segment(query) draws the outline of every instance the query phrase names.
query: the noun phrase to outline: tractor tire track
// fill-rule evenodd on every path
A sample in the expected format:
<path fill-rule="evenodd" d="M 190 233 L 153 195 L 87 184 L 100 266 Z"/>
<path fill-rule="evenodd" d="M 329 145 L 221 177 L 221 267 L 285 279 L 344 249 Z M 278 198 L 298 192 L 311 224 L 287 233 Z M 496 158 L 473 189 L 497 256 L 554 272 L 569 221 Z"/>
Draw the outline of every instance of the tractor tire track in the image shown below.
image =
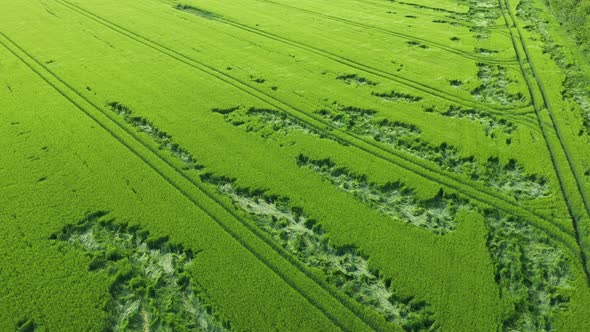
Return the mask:
<path fill-rule="evenodd" d="M 67 7 L 112 30 L 193 68 L 212 76 L 277 109 L 292 116 L 302 122 L 329 137 L 336 137 L 354 147 L 375 157 L 402 168 L 424 178 L 456 191 L 474 200 L 493 207 L 508 214 L 517 215 L 529 220 L 534 226 L 541 229 L 555 237 L 571 251 L 578 258 L 577 247 L 568 244 L 568 238 L 573 236 L 572 230 L 554 222 L 530 208 L 521 206 L 503 196 L 493 192 L 482 186 L 475 187 L 467 181 L 455 175 L 447 174 L 432 166 L 418 162 L 407 156 L 364 139 L 355 134 L 341 130 L 317 119 L 307 114 L 298 108 L 288 105 L 272 96 L 251 87 L 246 83 L 198 61 L 132 32 L 82 9 L 78 10 L 70 7 L 62 1 L 57 1 Z M 339 137 L 332 132 L 340 133 Z M 323 129 L 327 127 L 332 129 Z"/>
<path fill-rule="evenodd" d="M 580 176 L 573 166 L 574 162 L 568 149 L 560 129 L 547 94 L 542 81 L 540 79 L 535 66 L 532 60 L 525 42 L 525 39 L 519 27 L 513 12 L 508 2 L 507 3 L 508 9 L 514 23 L 514 25 L 518 33 L 521 44 L 527 58 L 527 62 L 531 68 L 535 80 L 537 84 L 545 106 L 552 121 L 552 125 L 562 149 L 567 158 L 569 168 L 575 178 L 578 190 L 588 214 L 590 215 L 590 204 L 583 189 L 582 181 L 580 180 Z"/>
<path fill-rule="evenodd" d="M 519 64 L 520 69 L 529 89 L 537 117 L 539 126 L 543 135 L 546 146 L 550 153 L 552 164 L 558 178 L 560 189 L 565 200 L 574 229 L 576 241 L 579 247 L 583 265 L 587 280 L 590 286 L 590 271 L 588 268 L 588 257 L 583 245 L 583 234 L 580 233 L 579 228 L 580 217 L 575 210 L 571 194 L 566 187 L 565 172 L 561 168 L 558 161 L 557 148 L 565 156 L 570 174 L 575 181 L 577 193 L 572 195 L 579 195 L 586 210 L 586 215 L 590 217 L 590 205 L 589 205 L 579 177 L 573 165 L 573 160 L 565 143 L 558 124 L 552 109 L 548 96 L 534 66 L 526 44 L 525 39 L 519 27 L 518 22 L 515 16 L 508 0 L 499 0 L 500 6 L 508 29 L 511 35 L 513 45 Z M 542 119 L 541 110 L 546 109 L 551 121 L 551 125 L 559 143 L 559 147 L 554 147 L 549 140 L 549 134 Z M 535 89 L 534 84 L 540 93 L 542 101 L 539 101 L 535 95 Z M 530 67 L 532 73 L 532 77 L 526 72 L 525 63 Z M 524 58 L 520 53 L 518 44 L 524 52 Z M 512 27 L 517 31 L 518 37 L 513 34 Z M 512 26 L 511 27 L 508 18 L 510 18 Z"/>
<path fill-rule="evenodd" d="M 438 48 L 448 52 L 453 53 L 468 59 L 490 64 L 517 65 L 516 60 L 509 60 L 493 59 L 482 57 L 444 45 L 444 44 L 432 41 L 422 38 L 373 26 L 325 14 L 297 7 L 268 0 L 254 0 L 254 1 L 276 5 L 288 8 L 311 15 L 342 23 L 349 25 L 379 32 L 394 36 L 403 39 L 412 40 L 416 41 L 417 40 L 427 45 Z"/>
<path fill-rule="evenodd" d="M 267 258 L 262 255 L 262 249 L 256 249 L 254 245 L 243 239 L 234 228 L 223 221 L 201 203 L 191 194 L 151 161 L 141 152 L 114 130 L 122 131 L 142 149 L 146 150 L 164 165 L 190 184 L 214 203 L 220 207 L 236 221 L 268 246 L 286 262 L 309 279 L 356 317 L 373 330 L 380 330 L 384 328 L 367 319 L 362 312 L 356 308 L 349 308 L 348 300 L 339 295 L 334 295 L 336 291 L 325 285 L 325 281 L 318 282 L 319 278 L 309 271 L 296 259 L 272 242 L 268 237 L 264 236 L 245 220 L 241 219 L 233 209 L 212 194 L 201 184 L 184 173 L 175 165 L 160 154 L 156 148 L 146 143 L 131 130 L 114 119 L 106 112 L 69 85 L 49 69 L 23 49 L 2 32 L 0 32 L 0 44 L 4 47 L 40 78 L 117 141 L 137 157 L 196 207 L 202 211 L 245 249 L 280 278 L 311 305 L 320 312 L 336 326 L 344 331 L 353 331 L 332 314 L 332 308 L 326 308 L 313 297 L 304 287 L 300 285 Z M 116 129 L 111 128 L 65 92 L 62 90 L 68 90 L 85 103 L 106 118 Z M 17 53 L 20 52 L 45 71 L 47 76 L 51 77 L 64 86 L 61 90 L 37 69 Z M 7 45 L 11 44 L 18 52 Z"/>

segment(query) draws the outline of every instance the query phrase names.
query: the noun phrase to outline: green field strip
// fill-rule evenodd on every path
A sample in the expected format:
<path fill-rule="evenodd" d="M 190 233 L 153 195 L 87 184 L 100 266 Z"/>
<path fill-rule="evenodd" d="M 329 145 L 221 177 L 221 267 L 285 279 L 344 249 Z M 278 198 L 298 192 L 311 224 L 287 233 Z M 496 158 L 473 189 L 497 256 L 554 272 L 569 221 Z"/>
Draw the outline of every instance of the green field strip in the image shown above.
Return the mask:
<path fill-rule="evenodd" d="M 441 1 L 433 0 L 420 0 L 419 2 L 413 1 L 382 0 L 361 0 L 366 2 L 372 1 L 387 2 L 391 5 L 395 5 L 398 4 L 404 6 L 424 6 L 426 9 L 437 10 L 441 9 L 449 13 L 467 13 L 468 9 L 463 1 L 451 0 L 445 0 Z"/>
<path fill-rule="evenodd" d="M 393 56 L 392 60 L 401 59 L 393 52 L 405 49 L 414 54 L 420 59 L 424 56 L 436 54 L 441 60 L 450 58 L 457 59 L 440 68 L 448 73 L 447 69 L 456 63 L 468 61 L 454 54 L 435 48 L 428 48 L 426 54 L 422 49 L 408 46 L 408 39 L 401 39 L 394 36 L 373 32 L 364 28 L 344 26 L 337 22 L 317 18 L 277 6 L 260 4 L 242 0 L 237 3 L 197 2 L 188 1 L 175 3 L 190 5 L 218 14 L 222 14 L 224 18 L 230 19 L 251 27 L 256 27 L 265 31 L 323 49 L 329 48 L 333 54 L 346 54 L 350 57 L 354 55 L 354 59 L 364 63 L 371 60 L 383 59 L 379 61 L 372 61 L 371 65 L 375 67 L 390 66 L 387 59 Z M 409 27 L 395 19 L 379 16 L 374 17 L 388 26 L 394 25 L 402 30 Z M 287 19 L 295 25 L 303 25 L 315 32 L 316 40 L 309 30 L 296 30 L 285 24 L 283 18 Z M 348 45 L 357 45 L 362 49 L 374 46 L 373 57 L 369 57 Z M 256 13 L 263 19 L 263 24 L 252 18 L 253 11 L 239 11 L 243 6 L 247 9 L 251 7 L 260 8 Z M 407 77 L 424 83 L 428 82 L 431 77 L 427 74 L 418 76 L 409 74 Z M 342 7 L 337 4 L 326 3 L 325 10 L 336 11 L 341 11 Z M 339 36 L 329 35 L 328 31 L 342 31 L 342 36 L 349 36 L 351 38 L 333 38 Z M 358 14 L 364 16 L 370 15 L 365 19 L 371 20 L 372 16 L 367 11 L 360 8 Z M 474 52 L 470 42 L 466 42 L 468 52 Z M 308 4 L 311 6 L 316 5 L 320 8 L 324 4 L 317 2 Z M 420 64 L 430 67 L 434 64 L 424 61 Z M 439 29 L 433 29 L 433 33 L 439 32 L 446 33 Z M 356 15 L 356 12 L 347 12 L 346 15 Z M 419 34 L 413 28 L 412 35 Z M 424 68 L 413 67 L 414 70 L 419 70 Z M 421 26 L 430 22 L 421 22 Z M 379 52 L 379 56 L 374 52 Z M 324 42 L 316 42 L 320 40 Z"/>
<path fill-rule="evenodd" d="M 242 81 L 184 55 L 124 29 L 120 32 L 121 27 L 111 23 L 101 23 L 98 18 L 88 17 L 94 20 L 142 44 L 173 58 L 194 68 L 207 73 L 280 110 L 288 109 L 290 113 L 299 120 L 312 126 L 329 136 L 335 136 L 356 147 L 377 157 L 395 164 L 419 174 L 414 166 L 418 166 L 427 171 L 422 173 L 424 177 L 458 191 L 472 198 L 492 204 L 498 207 L 499 200 L 509 204 L 511 208 L 503 207 L 503 211 L 509 212 L 516 210 L 520 213 L 525 212 L 528 220 L 543 220 L 567 233 L 571 234 L 572 230 L 564 226 L 553 223 L 535 211 L 518 205 L 504 197 L 491 193 L 484 187 L 473 188 L 473 185 L 452 174 L 444 174 L 444 180 L 440 178 L 440 171 L 435 168 L 421 164 L 393 150 L 363 139 L 352 133 L 344 132 L 335 127 L 330 133 L 323 129 L 328 123 L 322 122 L 318 126 L 312 123 L 318 121 L 315 117 L 306 120 L 292 113 L 298 113 L 310 117 L 306 113 L 294 107 L 290 106 L 270 95 L 252 87 Z M 360 143 L 352 143 L 351 137 L 358 139 Z M 400 159 L 395 161 L 389 157 L 393 156 Z M 384 156 L 381 152 L 387 152 L 390 156 Z M 343 136 L 335 132 L 342 132 Z M 489 198 L 482 198 L 481 194 L 487 197 Z M 375 153 L 375 148 L 379 151 Z M 281 107 L 276 105 L 280 103 Z"/>
<path fill-rule="evenodd" d="M 444 4 L 436 1 L 415 3 L 400 1 L 380 1 L 379 3 L 368 1 L 360 1 L 352 0 L 352 2 L 360 2 L 366 4 L 372 3 L 375 6 L 388 9 L 387 14 L 397 15 L 396 18 L 412 18 L 414 19 L 427 17 L 430 18 L 439 18 L 428 23 L 444 24 L 450 29 L 457 31 L 464 28 L 469 28 L 469 32 L 473 32 L 484 28 L 488 33 L 493 31 L 495 35 L 501 35 L 508 36 L 507 32 L 499 30 L 504 25 L 493 22 L 482 27 L 481 23 L 471 20 L 476 12 L 473 5 L 479 4 L 473 0 L 469 3 L 457 3 L 453 6 L 446 9 L 438 7 Z M 409 12 L 416 15 L 408 15 L 400 16 Z M 383 3 L 389 2 L 388 6 Z"/>
<path fill-rule="evenodd" d="M 440 17 L 438 19 L 431 21 L 434 23 L 446 24 L 451 27 L 456 28 L 468 28 L 471 30 L 478 28 L 478 24 L 470 21 L 467 17 L 473 13 L 471 13 L 472 9 L 470 7 L 465 10 L 461 11 L 462 7 L 468 7 L 465 5 L 456 3 L 453 7 L 450 4 L 448 8 L 439 7 L 444 4 L 437 2 L 428 3 L 424 2 L 416 3 L 400 1 L 387 1 L 390 3 L 385 5 L 383 0 L 378 2 L 363 0 L 352 0 L 352 2 L 359 2 L 364 4 L 368 4 L 390 10 L 386 13 L 394 13 L 401 14 L 395 9 L 402 9 L 405 13 L 411 9 L 411 13 L 422 14 L 426 11 L 428 12 L 427 17 L 432 18 Z M 509 35 L 506 31 L 498 30 L 504 28 L 504 24 L 498 24 L 494 25 L 486 25 L 486 30 L 494 30 L 494 34 L 500 34 L 509 37 Z"/>
<path fill-rule="evenodd" d="M 405 35 L 416 35 L 412 32 L 417 30 L 415 26 L 434 27 L 439 27 L 441 23 L 449 18 L 440 13 L 434 13 L 430 12 L 426 15 L 421 15 L 425 12 L 418 9 L 406 6 L 402 7 L 394 2 L 390 6 L 381 4 L 364 2 L 352 1 L 333 3 L 323 1 L 300 1 L 298 6 L 316 12 L 330 12 L 332 17 L 337 16 L 352 22 L 371 22 L 371 27 L 376 27 L 390 31 L 395 30 L 404 31 Z M 280 13 L 287 9 L 291 16 L 297 14 L 302 17 L 314 17 L 309 12 L 295 11 L 291 8 L 286 7 L 282 8 L 274 4 L 267 4 L 264 6 L 246 1 L 240 1 L 240 6 L 258 6 L 261 10 L 261 14 L 268 12 Z M 449 25 L 448 29 L 435 31 L 431 34 L 423 37 L 429 40 L 449 40 L 453 33 L 462 34 L 465 30 L 464 26 L 457 25 Z M 460 43 L 451 42 L 447 44 L 441 43 L 450 48 L 466 54 L 473 54 L 471 49 L 462 49 Z M 194 3 L 198 6 L 204 6 L 215 5 L 210 2 Z M 325 22 L 337 22 L 340 26 L 344 23 L 332 20 L 322 20 Z M 347 24 L 346 29 L 356 29 L 354 25 Z M 262 18 L 267 15 L 261 15 Z M 354 7 L 354 11 L 350 10 Z M 449 53 L 445 50 L 442 51 Z"/>
<path fill-rule="evenodd" d="M 515 121 L 519 123 L 525 123 L 525 125 L 531 128 L 536 128 L 536 123 L 533 119 L 517 117 L 516 114 L 528 114 L 528 112 L 532 112 L 532 106 L 529 106 L 524 112 L 520 111 L 516 112 L 512 110 L 509 114 L 509 116 L 514 116 L 516 120 Z M 209 11 L 210 14 L 206 18 L 210 20 L 223 21 L 231 25 L 233 22 L 239 24 L 235 21 L 231 21 L 220 15 L 215 14 Z M 195 15 L 200 16 L 198 12 L 203 10 L 197 8 L 184 5 L 177 5 L 177 9 L 179 7 L 184 8 L 181 10 L 189 11 L 193 11 Z M 500 113 L 498 114 L 506 115 L 505 112 L 491 111 L 495 114 Z M 247 27 L 261 31 L 260 30 L 249 26 Z"/>
<path fill-rule="evenodd" d="M 230 25 L 242 30 L 288 45 L 307 51 L 346 66 L 410 87 L 434 97 L 453 102 L 473 108 L 482 109 L 491 114 L 514 117 L 516 122 L 522 123 L 532 128 L 536 128 L 536 122 L 532 119 L 521 117 L 532 111 L 532 106 L 519 107 L 518 109 L 510 108 L 510 112 L 497 110 L 505 106 L 501 105 L 492 105 L 485 103 L 479 103 L 474 100 L 458 96 L 433 87 L 417 87 L 413 85 L 418 81 L 410 80 L 411 85 L 404 81 L 402 76 L 396 75 L 379 69 L 374 67 L 368 66 L 330 52 L 307 45 L 302 43 L 287 39 L 251 26 L 245 25 L 233 20 L 228 19 L 220 15 L 216 15 L 206 18 Z M 189 13 L 200 10 L 199 8 L 182 5 L 176 5 L 176 8 Z M 171 1 L 159 0 L 168 3 L 175 3 Z M 191 14 L 200 16 L 197 12 Z"/>
<path fill-rule="evenodd" d="M 550 118 L 554 133 L 557 137 L 559 144 L 565 155 L 569 169 L 575 180 L 578 192 L 582 199 L 582 201 L 587 213 L 587 217 L 590 217 L 590 204 L 588 201 L 581 178 L 582 177 L 574 166 L 575 164 L 571 155 L 570 150 L 566 144 L 566 140 L 553 110 L 553 107 L 547 92 L 531 57 L 523 35 L 513 11 L 508 0 L 505 0 L 509 13 L 514 23 L 514 26 L 518 33 L 521 44 L 526 56 L 527 62 L 530 66 L 534 78 L 542 97 L 545 107 Z M 585 236 L 587 235 L 580 234 L 580 236 Z M 579 224 L 575 227 L 578 228 Z M 588 275 L 590 277 L 590 271 Z M 586 220 L 590 222 L 587 218 Z"/>
<path fill-rule="evenodd" d="M 400 75 L 384 71 L 379 69 L 333 53 L 328 51 L 324 50 L 295 41 L 249 26 L 240 23 L 220 16 L 215 16 L 207 19 L 214 20 L 257 35 L 310 52 L 348 67 L 356 69 L 412 88 L 413 89 L 429 95 L 469 107 L 480 108 L 492 112 L 497 112 L 500 110 L 506 110 L 506 108 L 496 105 L 490 105 L 477 102 L 473 100 L 454 95 L 434 87 L 431 87 L 417 81 L 406 78 Z M 196 11 L 197 8 L 188 6 L 183 8 L 181 4 L 177 9 L 191 14 L 191 8 Z"/>
<path fill-rule="evenodd" d="M 281 6 L 330 20 L 337 21 L 348 25 L 360 27 L 365 29 L 372 30 L 410 40 L 418 40 L 427 45 L 439 48 L 446 51 L 459 55 L 465 58 L 482 62 L 501 64 L 516 64 L 516 61 L 512 60 L 491 59 L 486 57 L 481 57 L 474 54 L 455 49 L 441 43 L 414 36 L 409 35 L 395 31 L 385 29 L 374 26 L 361 23 L 346 19 L 341 18 L 334 16 L 325 14 L 295 6 L 268 0 L 254 0 L 254 1 L 267 3 L 275 5 Z"/>
<path fill-rule="evenodd" d="M 211 12 L 213 15 L 203 19 L 201 22 L 195 21 L 199 24 L 210 24 L 207 21 L 213 22 L 220 18 L 226 18 L 225 16 L 223 17 L 218 13 L 225 13 L 217 7 L 210 8 L 206 7 L 205 11 Z M 464 93 L 463 94 L 462 98 L 469 100 L 473 102 L 472 97 L 467 91 L 453 89 L 449 91 L 452 95 L 456 95 L 455 91 Z M 401 77 L 406 77 L 410 78 L 413 82 L 420 81 L 416 75 L 409 73 Z M 331 53 L 337 56 L 341 56 L 342 52 L 341 50 L 333 50 Z M 423 72 L 422 68 L 418 65 L 414 65 L 414 71 Z M 301 41 L 300 37 L 289 35 L 291 41 L 297 40 Z M 315 48 L 324 50 L 326 49 L 326 45 L 315 45 Z M 366 57 L 362 60 L 358 60 L 364 64 L 373 58 Z M 198 14 L 200 10 L 196 7 L 192 9 L 197 16 L 204 17 Z M 422 82 L 423 81 L 430 79 L 430 76 L 424 76 L 421 74 L 419 74 L 420 78 L 423 78 Z M 454 66 L 462 61 L 449 61 L 450 65 Z M 372 68 L 380 68 L 380 64 L 375 64 L 374 61 L 371 65 Z M 286 32 L 284 31 L 279 32 L 277 31 L 275 35 L 280 35 L 285 36 Z M 437 88 L 444 91 L 449 86 L 442 86 Z M 384 52 L 383 54 L 384 58 L 382 58 L 387 60 L 388 54 Z M 246 26 L 252 27 L 256 26 L 251 22 Z M 248 37 L 246 36 L 249 40 L 256 41 L 256 38 Z M 406 43 L 401 43 L 400 47 L 407 47 Z M 223 29 L 228 32 L 225 33 L 231 33 L 231 29 Z M 362 29 L 356 32 L 365 34 Z M 242 19 L 232 19 L 232 21 L 236 22 Z M 380 44 L 388 42 L 385 38 Z M 395 74 L 393 70 L 388 70 L 388 73 L 393 73 Z M 284 49 L 284 47 L 278 47 L 275 49 Z M 307 42 L 304 42 L 307 46 L 311 43 Z M 348 58 L 350 58 L 352 54 L 348 53 Z M 384 65 L 389 65 L 386 60 Z M 338 44 L 331 44 L 332 47 Z M 256 19 L 248 19 L 250 21 L 252 21 Z M 440 83 L 440 81 L 436 81 L 436 83 Z M 307 21 L 301 23 L 305 24 Z M 327 23 L 326 25 L 328 28 L 329 26 Z M 356 54 L 360 56 L 362 54 Z M 440 55 L 444 57 L 444 54 Z M 200 3 L 196 5 L 201 5 Z M 190 2 L 187 3 L 190 5 Z"/>
<path fill-rule="evenodd" d="M 233 21 L 224 18 L 220 16 L 217 16 L 212 19 L 235 27 L 239 29 L 253 33 L 260 36 L 274 40 L 278 42 L 302 49 L 349 67 L 407 86 L 426 94 L 466 106 L 480 108 L 494 112 L 504 108 L 478 103 L 472 100 L 453 95 L 433 87 L 430 87 L 420 82 L 408 79 L 402 76 L 387 72 L 378 69 L 338 55 L 333 53 L 310 46 L 302 43 L 287 39 L 271 33 Z M 191 13 L 189 8 L 179 9 Z"/>
<path fill-rule="evenodd" d="M 559 180 L 560 187 L 568 208 L 572 221 L 577 243 L 579 244 L 585 273 L 590 284 L 590 271 L 588 267 L 588 261 L 589 255 L 587 245 L 588 235 L 581 232 L 587 229 L 585 225 L 583 229 L 579 224 L 590 217 L 590 208 L 579 175 L 573 165 L 573 161 L 566 145 L 555 116 L 552 110 L 552 105 L 534 66 L 523 36 L 508 0 L 500 0 L 504 15 L 508 15 L 512 22 L 512 26 L 508 25 L 508 20 L 506 20 L 508 28 L 512 34 L 515 52 L 519 60 L 523 76 L 527 82 L 535 107 L 544 138 L 551 156 L 552 163 Z M 550 120 L 551 130 L 558 142 L 553 141 L 546 127 L 541 112 L 546 110 Z M 585 216 L 580 216 L 576 208 L 581 204 L 585 209 Z M 530 67 L 530 74 L 525 68 L 525 63 Z M 514 36 L 512 28 L 516 30 L 518 37 Z M 541 102 L 536 95 L 537 90 L 540 94 Z M 568 171 L 564 171 L 561 166 L 565 166 Z M 524 57 L 520 52 L 520 47 L 524 53 Z M 563 165 L 565 159 L 568 165 Z M 573 183 L 576 188 L 571 188 Z"/>
<path fill-rule="evenodd" d="M 267 248 L 266 239 L 259 237 L 248 228 L 244 224 L 232 210 L 228 208 L 212 195 L 198 187 L 198 183 L 181 171 L 172 163 L 161 156 L 157 149 L 145 143 L 132 132 L 121 125 L 106 113 L 69 86 L 48 69 L 21 49 L 2 33 L 0 33 L 2 40 L 1 44 L 9 50 L 41 78 L 50 85 L 65 98 L 88 116 L 144 162 L 148 166 L 157 173 L 181 194 L 203 211 L 223 229 L 229 235 L 302 296 L 313 306 L 340 328 L 346 330 L 366 330 L 370 327 L 353 311 L 336 298 L 327 290 L 320 287 L 311 274 L 301 270 L 283 257 L 262 248 Z M 141 151 L 146 151 L 150 155 L 154 155 L 158 158 L 145 157 Z M 84 104 L 95 111 L 88 111 L 80 104 Z M 33 63 L 26 61 L 24 57 L 32 59 Z M 114 130 L 106 123 L 115 125 Z M 203 202 L 209 202 L 207 209 Z M 62 90 L 56 85 L 63 85 Z M 13 49 L 6 45 L 13 45 Z M 48 77 L 41 73 L 46 72 Z M 98 115 L 101 119 L 97 118 L 94 114 Z M 167 169 L 166 173 L 161 169 Z"/>
<path fill-rule="evenodd" d="M 559 126 L 553 111 L 553 108 L 543 83 L 540 79 L 528 50 L 526 43 L 510 5 L 506 0 L 504 0 L 508 11 L 514 24 L 513 25 L 518 33 L 520 44 L 525 55 L 526 62 L 530 67 L 533 78 L 541 95 L 543 101 L 543 105 L 536 104 L 536 108 L 542 110 L 546 110 L 550 118 L 553 131 L 556 136 L 559 143 L 568 163 L 569 169 L 575 178 L 578 190 L 581 196 L 588 213 L 590 213 L 590 209 L 586 197 L 585 193 L 580 182 L 580 175 L 575 171 L 574 164 L 568 149 L 565 144 L 565 140 Z M 523 75 L 529 72 L 524 70 Z M 540 123 L 544 123 L 541 120 Z M 534 95 L 533 91 L 531 94 Z"/>
<path fill-rule="evenodd" d="M 203 22 L 212 21 L 210 20 L 203 20 Z M 516 112 L 511 112 L 510 116 L 511 115 L 513 115 L 512 113 L 516 114 Z M 527 116 L 526 119 L 532 121 L 532 119 L 529 119 Z M 531 124 L 531 129 L 533 125 L 534 124 Z M 167 12 L 168 15 L 168 13 L 170 14 L 172 13 Z M 192 20 L 196 22 L 198 21 L 194 20 Z M 266 88 L 268 87 L 263 87 Z M 526 112 L 528 112 L 527 110 Z"/>
<path fill-rule="evenodd" d="M 543 81 L 550 84 L 544 86 L 549 98 L 559 106 L 551 108 L 559 110 L 555 114 L 559 119 L 564 140 L 568 140 L 569 150 L 569 158 L 576 161 L 572 166 L 577 169 L 578 179 L 580 174 L 584 173 L 582 180 L 582 191 L 586 194 L 590 189 L 590 183 L 587 179 L 590 175 L 589 160 L 584 148 L 587 146 L 590 126 L 590 93 L 587 89 L 590 67 L 584 54 L 580 51 L 575 39 L 571 37 L 572 29 L 562 29 L 560 22 L 549 13 L 551 12 L 557 15 L 555 6 L 550 8 L 548 3 L 539 4 L 533 1 L 521 1 L 516 8 L 516 15 L 522 22 L 526 23 L 527 37 L 540 36 L 542 42 L 536 46 L 543 48 L 543 57 L 537 52 L 530 52 L 534 62 L 543 62 L 551 67 L 556 68 L 552 71 L 542 71 Z M 567 114 L 564 109 L 571 109 L 571 113 Z M 583 219 L 578 223 L 588 225 Z M 560 80 L 562 84 L 555 84 Z M 556 93 L 558 88 L 561 94 Z"/>

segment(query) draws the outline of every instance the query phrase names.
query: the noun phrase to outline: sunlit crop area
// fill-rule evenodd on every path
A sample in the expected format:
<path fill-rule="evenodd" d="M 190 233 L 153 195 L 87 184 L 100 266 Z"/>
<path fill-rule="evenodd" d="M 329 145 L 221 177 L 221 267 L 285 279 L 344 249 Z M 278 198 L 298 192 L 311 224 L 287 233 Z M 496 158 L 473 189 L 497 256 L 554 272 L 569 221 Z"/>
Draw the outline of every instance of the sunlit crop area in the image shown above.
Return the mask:
<path fill-rule="evenodd" d="M 541 0 L 297 0 L 84 0 L 40 0 L 0 2 L 0 256 L 0 331 L 590 331 L 590 12 L 589 1 Z"/>

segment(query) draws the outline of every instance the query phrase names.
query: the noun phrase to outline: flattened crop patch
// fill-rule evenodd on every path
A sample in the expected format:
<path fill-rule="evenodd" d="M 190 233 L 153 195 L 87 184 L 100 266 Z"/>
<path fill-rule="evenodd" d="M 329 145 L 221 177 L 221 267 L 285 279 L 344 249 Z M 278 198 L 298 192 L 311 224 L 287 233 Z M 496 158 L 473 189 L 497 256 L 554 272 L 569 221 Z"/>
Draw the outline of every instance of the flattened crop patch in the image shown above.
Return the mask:
<path fill-rule="evenodd" d="M 178 330 L 229 331 L 231 327 L 229 323 L 221 320 L 213 311 L 211 307 L 198 292 L 191 275 L 188 271 L 194 256 L 191 250 L 170 243 L 167 238 L 155 238 L 138 227 L 119 224 L 108 218 L 107 212 L 95 212 L 88 215 L 77 223 L 67 225 L 59 232 L 52 235 L 50 239 L 57 245 L 81 251 L 90 259 L 88 269 L 93 272 L 106 272 L 112 281 L 110 289 L 111 299 L 106 310 L 110 313 L 109 330 L 141 331 Z"/>
<path fill-rule="evenodd" d="M 545 178 L 534 174 L 528 174 L 522 165 L 512 158 L 507 164 L 502 165 L 497 157 L 489 157 L 485 163 L 480 163 L 474 156 L 462 157 L 460 149 L 445 142 L 437 146 L 424 140 L 420 129 L 411 124 L 377 118 L 378 111 L 348 106 L 344 107 L 337 104 L 331 109 L 322 109 L 315 113 L 329 121 L 336 127 L 367 137 L 392 148 L 410 154 L 417 158 L 434 162 L 443 170 L 454 173 L 466 175 L 470 180 L 481 182 L 497 191 L 506 193 L 518 199 L 535 199 L 549 196 L 551 191 Z"/>
<path fill-rule="evenodd" d="M 380 185 L 369 181 L 366 175 L 356 174 L 343 167 L 338 167 L 331 159 L 314 160 L 304 155 L 300 155 L 297 160 L 300 166 L 309 168 L 328 180 L 334 185 L 344 191 L 352 194 L 360 201 L 372 208 L 383 213 L 393 219 L 429 230 L 434 233 L 442 235 L 452 231 L 456 228 L 456 215 L 459 210 L 468 210 L 472 208 L 469 203 L 455 195 L 447 195 L 442 190 L 433 198 L 425 201 L 419 200 L 412 189 L 400 182 L 391 182 Z"/>
<path fill-rule="evenodd" d="M 322 271 L 327 281 L 349 297 L 383 315 L 387 321 L 397 325 L 408 331 L 437 329 L 433 313 L 429 304 L 411 297 L 398 296 L 391 288 L 392 280 L 383 278 L 369 268 L 368 258 L 363 255 L 353 246 L 341 246 L 337 247 L 332 244 L 319 223 L 315 220 L 308 217 L 302 208 L 292 206 L 289 198 L 265 194 L 265 190 L 236 187 L 234 180 L 209 174 L 201 176 L 203 181 L 209 183 L 217 188 L 218 192 L 230 198 L 236 208 L 247 214 L 257 227 L 270 235 L 275 242 L 306 265 Z"/>

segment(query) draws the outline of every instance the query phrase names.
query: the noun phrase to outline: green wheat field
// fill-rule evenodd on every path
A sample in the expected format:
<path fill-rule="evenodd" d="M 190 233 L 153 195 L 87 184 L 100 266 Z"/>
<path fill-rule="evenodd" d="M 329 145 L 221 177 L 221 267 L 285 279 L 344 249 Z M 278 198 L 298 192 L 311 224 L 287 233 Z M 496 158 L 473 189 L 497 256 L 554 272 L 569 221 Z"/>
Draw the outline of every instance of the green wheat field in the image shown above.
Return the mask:
<path fill-rule="evenodd" d="M 182 0 L 25 0 L 0 2 L 0 331 L 590 331 L 590 0 Z"/>

